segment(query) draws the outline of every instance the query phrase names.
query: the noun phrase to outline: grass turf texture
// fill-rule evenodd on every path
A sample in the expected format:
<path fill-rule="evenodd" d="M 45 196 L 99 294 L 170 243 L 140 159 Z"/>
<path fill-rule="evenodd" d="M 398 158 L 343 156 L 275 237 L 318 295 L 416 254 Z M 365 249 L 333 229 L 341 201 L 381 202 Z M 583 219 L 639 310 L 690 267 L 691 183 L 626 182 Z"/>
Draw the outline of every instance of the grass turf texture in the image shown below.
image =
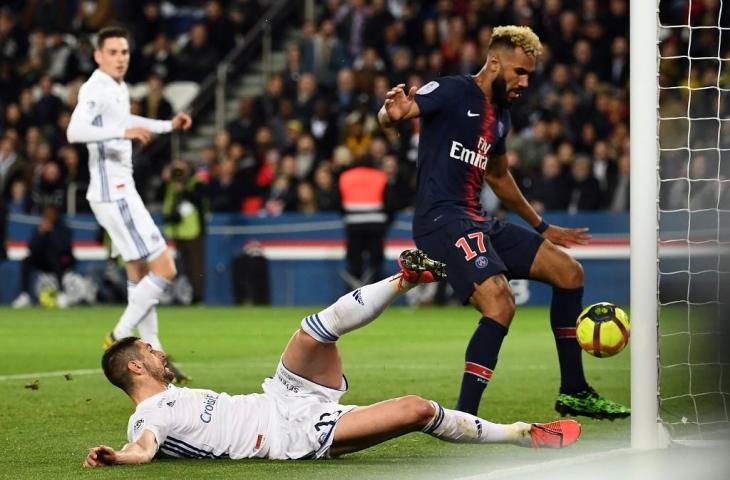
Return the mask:
<path fill-rule="evenodd" d="M 36 378 L 7 378 L 13 375 L 99 368 L 102 338 L 121 314 L 121 307 L 57 310 L 22 310 L 0 309 L 0 395 L 4 406 L 0 429 L 0 478 L 237 478 L 336 478 L 439 478 L 483 474 L 497 469 L 579 455 L 584 452 L 629 446 L 629 419 L 614 422 L 583 419 L 583 438 L 567 450 L 534 450 L 502 445 L 454 445 L 441 442 L 422 434 L 412 434 L 376 447 L 332 461 L 259 461 L 157 460 L 150 465 L 87 470 L 80 467 L 89 447 L 104 443 L 118 449 L 126 440 L 126 425 L 133 406 L 126 396 L 108 383 L 101 373 L 38 378 L 38 390 L 24 388 Z M 452 407 L 455 403 L 461 376 L 464 349 L 478 317 L 468 307 L 420 308 L 393 307 L 374 323 L 340 340 L 345 372 L 351 385 L 342 403 L 365 404 L 407 394 L 418 394 Z M 272 374 L 284 345 L 302 317 L 313 312 L 313 308 L 204 308 L 160 308 L 161 337 L 167 350 L 195 380 L 191 386 L 235 393 L 259 392 L 263 378 Z M 552 409 L 559 383 L 558 363 L 546 308 L 519 308 L 502 350 L 496 373 L 485 395 L 479 415 L 498 422 L 553 420 L 557 415 Z M 583 355 L 589 380 L 599 392 L 619 402 L 629 402 L 629 349 L 607 360 Z"/>

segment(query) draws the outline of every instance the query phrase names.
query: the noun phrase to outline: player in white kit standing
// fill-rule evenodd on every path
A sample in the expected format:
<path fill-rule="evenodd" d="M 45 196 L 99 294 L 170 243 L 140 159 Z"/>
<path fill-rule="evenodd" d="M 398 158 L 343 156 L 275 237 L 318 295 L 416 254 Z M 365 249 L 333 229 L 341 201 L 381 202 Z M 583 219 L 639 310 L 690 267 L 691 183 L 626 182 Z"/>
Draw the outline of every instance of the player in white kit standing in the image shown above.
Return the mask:
<path fill-rule="evenodd" d="M 152 219 L 136 189 L 132 173 L 132 140 L 148 143 L 153 134 L 167 133 L 173 130 L 188 130 L 193 122 L 187 113 L 177 113 L 171 121 L 154 120 L 130 114 L 130 95 L 124 77 L 129 66 L 130 54 L 128 42 L 129 32 L 120 27 L 106 27 L 98 32 L 97 45 L 93 56 L 99 67 L 82 86 L 67 131 L 69 143 L 86 143 L 89 153 L 90 183 L 86 197 L 97 220 L 110 236 L 112 243 L 112 256 L 121 255 L 125 263 L 128 282 L 128 301 L 126 309 L 114 329 L 104 340 L 104 348 L 108 348 L 115 340 L 132 335 L 135 328 L 139 330 L 141 338 L 158 350 L 163 350 L 158 335 L 158 321 L 156 307 L 160 297 L 176 275 L 175 263 L 162 235 Z M 190 379 L 172 364 L 176 382 L 185 382 Z"/>
<path fill-rule="evenodd" d="M 420 431 L 445 441 L 459 443 L 510 443 L 522 446 L 561 448 L 574 443 L 580 437 L 580 424 L 573 420 L 560 420 L 546 424 L 515 423 L 507 425 L 493 423 L 465 412 L 446 409 L 436 402 L 413 396 L 387 400 L 363 407 L 338 403 L 348 388 L 336 342 L 340 336 L 369 324 L 403 293 L 418 284 L 445 278 L 445 267 L 416 249 L 401 253 L 399 260 L 400 273 L 350 292 L 319 313 L 305 317 L 284 350 L 274 376 L 265 380 L 261 394 L 231 395 L 203 389 L 179 388 L 169 385 L 173 373 L 166 367 L 165 355 L 135 337 L 120 339 L 106 351 L 102 359 L 102 367 L 109 381 L 124 391 L 137 407 L 128 422 L 128 443 L 119 451 L 103 445 L 91 448 L 84 462 L 88 468 L 108 465 L 148 463 L 159 454 L 177 458 L 230 459 L 254 458 L 285 459 L 316 459 L 333 457 L 361 450 L 407 433 Z"/>

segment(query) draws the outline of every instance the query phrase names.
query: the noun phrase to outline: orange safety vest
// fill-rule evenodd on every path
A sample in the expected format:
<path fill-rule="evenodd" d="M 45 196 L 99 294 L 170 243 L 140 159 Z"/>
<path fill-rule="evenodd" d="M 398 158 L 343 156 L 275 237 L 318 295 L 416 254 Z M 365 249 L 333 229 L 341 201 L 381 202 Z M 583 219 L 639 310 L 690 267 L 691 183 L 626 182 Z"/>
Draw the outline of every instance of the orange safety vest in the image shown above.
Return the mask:
<path fill-rule="evenodd" d="M 348 170 L 341 174 L 339 181 L 339 187 L 345 215 L 344 219 L 346 224 L 369 223 L 384 223 L 388 220 L 384 209 L 384 197 L 387 180 L 386 174 L 380 170 L 372 167 L 360 166 Z"/>

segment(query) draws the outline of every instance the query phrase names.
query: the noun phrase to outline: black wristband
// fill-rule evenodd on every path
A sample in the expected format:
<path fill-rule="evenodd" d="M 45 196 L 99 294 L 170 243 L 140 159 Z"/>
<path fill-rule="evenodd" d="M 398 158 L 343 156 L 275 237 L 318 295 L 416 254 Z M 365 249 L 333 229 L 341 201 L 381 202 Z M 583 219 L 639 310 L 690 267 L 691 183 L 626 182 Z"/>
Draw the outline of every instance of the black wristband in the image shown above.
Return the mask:
<path fill-rule="evenodd" d="M 542 219 L 541 221 L 538 225 L 534 227 L 535 231 L 536 231 L 541 234 L 545 232 L 549 227 L 550 225 Z"/>

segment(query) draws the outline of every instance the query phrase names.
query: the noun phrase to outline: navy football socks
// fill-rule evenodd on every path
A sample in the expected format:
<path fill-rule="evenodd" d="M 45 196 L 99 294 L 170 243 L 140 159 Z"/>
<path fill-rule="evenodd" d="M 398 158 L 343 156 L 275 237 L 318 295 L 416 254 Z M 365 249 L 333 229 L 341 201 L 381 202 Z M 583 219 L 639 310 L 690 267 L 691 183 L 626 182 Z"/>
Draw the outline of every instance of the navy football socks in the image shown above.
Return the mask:
<path fill-rule="evenodd" d="M 556 343 L 561 375 L 561 393 L 576 393 L 586 389 L 588 385 L 584 374 L 581 355 L 582 351 L 576 340 L 576 321 L 582 309 L 583 288 L 565 289 L 554 287 L 550 311 L 550 319 Z"/>
<path fill-rule="evenodd" d="M 459 398 L 455 409 L 476 415 L 483 392 L 491 378 L 496 365 L 499 351 L 503 340 L 509 329 L 488 317 L 482 317 L 467 347 L 465 357 L 465 366 Z"/>

